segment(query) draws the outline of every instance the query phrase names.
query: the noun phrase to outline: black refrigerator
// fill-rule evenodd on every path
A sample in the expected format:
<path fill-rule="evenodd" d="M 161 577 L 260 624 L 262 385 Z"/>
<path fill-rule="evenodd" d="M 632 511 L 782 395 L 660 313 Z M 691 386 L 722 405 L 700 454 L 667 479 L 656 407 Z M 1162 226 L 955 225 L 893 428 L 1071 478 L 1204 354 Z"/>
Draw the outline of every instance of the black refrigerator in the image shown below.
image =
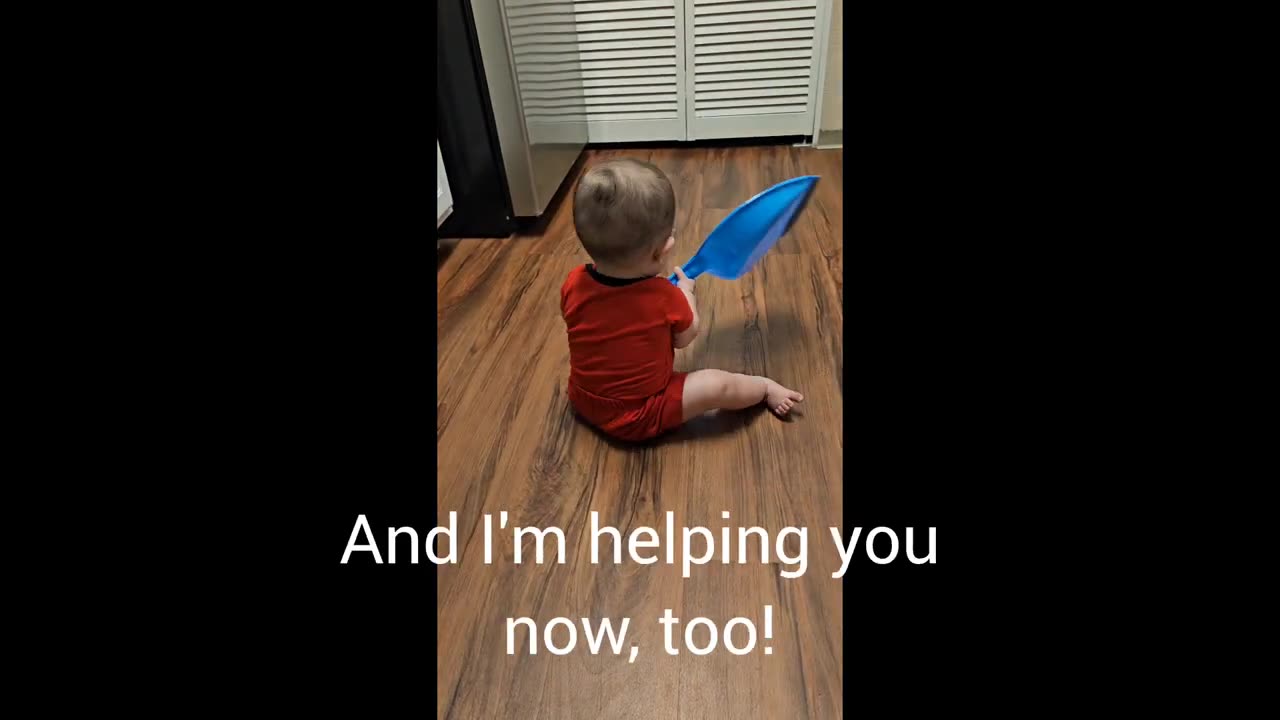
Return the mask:
<path fill-rule="evenodd" d="M 438 142 L 452 198 L 453 211 L 438 228 L 438 237 L 506 237 L 516 230 L 519 220 L 541 216 L 569 176 L 588 139 L 579 62 L 573 52 L 548 57 L 545 52 L 524 52 L 540 38 L 520 13 L 509 13 L 505 0 L 438 0 L 437 116 Z M 574 23 L 572 4 L 550 5 L 537 21 L 555 20 L 572 27 Z M 540 88 L 536 103 L 527 102 L 534 87 L 555 89 L 551 103 L 541 100 L 549 94 Z M 548 18 L 546 14 L 560 12 L 564 17 Z"/>

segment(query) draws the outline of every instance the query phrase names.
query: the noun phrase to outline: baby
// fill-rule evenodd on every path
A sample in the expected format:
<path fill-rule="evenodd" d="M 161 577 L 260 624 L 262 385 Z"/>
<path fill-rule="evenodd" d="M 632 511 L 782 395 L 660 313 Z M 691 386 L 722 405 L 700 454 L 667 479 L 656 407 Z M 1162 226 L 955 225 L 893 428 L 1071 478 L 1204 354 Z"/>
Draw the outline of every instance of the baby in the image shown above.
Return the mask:
<path fill-rule="evenodd" d="M 686 373 L 673 372 L 674 349 L 688 347 L 700 330 L 693 282 L 677 267 L 678 287 L 664 277 L 674 243 L 675 198 L 669 179 L 653 165 L 631 160 L 613 160 L 592 166 L 579 181 L 574 198 L 573 217 L 577 235 L 594 263 L 572 269 L 561 290 L 561 307 L 570 346 L 569 400 L 580 415 L 605 433 L 626 441 L 640 441 L 663 433 L 713 409 L 743 409 L 764 402 L 781 417 L 804 397 L 768 378 L 709 369 Z"/>

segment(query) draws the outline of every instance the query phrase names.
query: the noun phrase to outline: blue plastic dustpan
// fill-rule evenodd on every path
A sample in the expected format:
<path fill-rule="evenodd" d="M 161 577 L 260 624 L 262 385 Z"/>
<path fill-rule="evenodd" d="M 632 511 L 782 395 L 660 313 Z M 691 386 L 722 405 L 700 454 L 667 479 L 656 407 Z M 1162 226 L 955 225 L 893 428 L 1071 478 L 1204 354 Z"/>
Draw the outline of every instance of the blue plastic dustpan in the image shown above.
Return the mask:
<path fill-rule="evenodd" d="M 819 178 L 815 176 L 805 176 L 782 182 L 760 193 L 735 209 L 713 230 L 693 257 L 680 268 L 692 280 L 703 273 L 730 280 L 742 277 L 788 231 L 797 215 L 805 206 Z M 673 274 L 670 279 L 673 284 L 678 281 Z"/>

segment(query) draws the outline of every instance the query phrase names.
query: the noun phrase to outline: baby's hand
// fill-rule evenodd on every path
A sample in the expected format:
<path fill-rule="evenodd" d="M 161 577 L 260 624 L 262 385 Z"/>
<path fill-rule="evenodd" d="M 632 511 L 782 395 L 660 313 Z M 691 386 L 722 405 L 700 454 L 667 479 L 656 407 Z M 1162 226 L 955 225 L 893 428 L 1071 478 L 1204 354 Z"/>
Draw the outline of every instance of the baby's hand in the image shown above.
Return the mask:
<path fill-rule="evenodd" d="M 677 277 L 677 286 L 681 289 L 691 294 L 694 292 L 695 285 L 694 281 L 686 276 L 680 267 L 675 267 L 675 273 Z"/>

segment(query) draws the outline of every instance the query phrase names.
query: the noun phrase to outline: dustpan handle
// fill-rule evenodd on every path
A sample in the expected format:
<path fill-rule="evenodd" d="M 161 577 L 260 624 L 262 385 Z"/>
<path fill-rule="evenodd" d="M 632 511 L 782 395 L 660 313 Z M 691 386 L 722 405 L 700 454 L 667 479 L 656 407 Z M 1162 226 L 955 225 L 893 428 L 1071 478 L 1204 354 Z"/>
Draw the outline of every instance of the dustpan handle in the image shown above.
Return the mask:
<path fill-rule="evenodd" d="M 690 261 L 683 266 L 681 268 L 687 277 L 693 280 L 699 276 L 705 271 L 696 254 Z M 669 281 L 675 286 L 678 282 L 678 278 L 674 273 L 669 277 Z"/>

